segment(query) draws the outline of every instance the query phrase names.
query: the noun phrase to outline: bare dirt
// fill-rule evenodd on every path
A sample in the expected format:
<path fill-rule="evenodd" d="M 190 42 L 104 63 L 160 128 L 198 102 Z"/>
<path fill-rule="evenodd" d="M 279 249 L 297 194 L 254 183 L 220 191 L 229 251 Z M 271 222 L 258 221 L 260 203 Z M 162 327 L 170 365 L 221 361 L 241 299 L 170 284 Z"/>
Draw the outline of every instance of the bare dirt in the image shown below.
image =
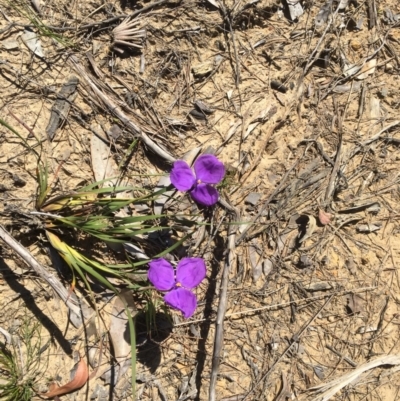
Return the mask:
<path fill-rule="evenodd" d="M 172 163 L 145 141 L 143 134 L 177 160 L 191 151 L 215 153 L 227 166 L 227 178 L 220 189 L 222 203 L 200 216 L 208 225 L 198 229 L 176 256 L 197 255 L 207 259 L 208 277 L 197 289 L 199 306 L 194 317 L 186 322 L 178 312 L 172 311 L 174 329 L 163 338 L 149 337 L 141 325 L 137 351 L 137 398 L 141 400 L 211 400 L 210 387 L 223 269 L 229 269 L 222 349 L 218 358 L 219 364 L 215 390 L 215 400 L 322 400 L 311 388 L 340 377 L 377 358 L 400 354 L 399 206 L 400 194 L 399 177 L 400 33 L 398 4 L 393 1 L 351 2 L 338 12 L 336 1 L 325 22 L 315 24 L 323 2 L 303 2 L 304 14 L 291 22 L 288 8 L 277 1 L 235 2 L 204 1 L 116 2 L 41 2 L 40 14 L 26 1 L 0 3 L 0 81 L 1 87 L 0 118 L 20 134 L 0 125 L 0 223 L 54 274 L 59 274 L 49 256 L 49 245 L 39 224 L 29 213 L 35 209 L 37 160 L 31 146 L 48 162 L 52 194 L 67 193 L 95 180 L 92 135 L 101 136 L 109 149 L 109 159 L 130 186 L 155 188 L 161 176 L 168 174 Z M 45 391 L 51 379 L 66 384 L 77 353 L 86 358 L 92 346 L 105 354 L 87 387 L 62 398 L 70 400 L 131 399 L 129 370 L 114 391 L 99 377 L 112 361 L 107 333 L 112 306 L 104 296 L 95 296 L 105 324 L 97 327 L 102 339 L 70 324 L 67 306 L 6 244 L 0 248 L 0 327 L 18 336 L 25 323 L 40 322 L 40 344 L 50 343 L 42 353 L 36 391 Z M 357 375 L 346 388 L 333 392 L 336 400 L 397 400 L 400 386 L 396 365 L 384 364 Z M 114 48 L 112 30 L 131 12 L 147 34 L 141 49 Z M 65 119 L 61 119 L 51 142 L 46 133 L 58 92 L 73 75 L 80 80 Z M 76 233 L 75 246 L 106 263 L 119 260 L 108 246 L 88 242 Z M 169 213 L 198 214 L 198 208 L 183 194 L 177 194 Z M 44 57 L 34 55 L 21 38 L 26 29 L 37 33 Z M 208 114 L 194 105 L 199 100 L 213 110 Z M 68 289 L 72 277 L 65 272 L 60 276 Z M 89 300 L 87 292 L 78 285 L 76 294 Z M 89 81 L 113 102 L 105 102 Z M 120 108 L 136 130 L 114 110 Z M 250 193 L 258 194 L 255 202 L 247 201 Z M 127 149 L 139 137 L 133 152 Z"/>

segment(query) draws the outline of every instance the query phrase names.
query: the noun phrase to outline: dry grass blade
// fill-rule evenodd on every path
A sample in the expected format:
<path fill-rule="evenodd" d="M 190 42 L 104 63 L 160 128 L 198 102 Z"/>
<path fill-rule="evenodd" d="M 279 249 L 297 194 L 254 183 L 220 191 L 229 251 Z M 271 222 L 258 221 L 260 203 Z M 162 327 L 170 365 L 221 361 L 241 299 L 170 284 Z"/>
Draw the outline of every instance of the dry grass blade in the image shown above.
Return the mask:
<path fill-rule="evenodd" d="M 385 355 L 387 356 L 382 356 L 368 362 L 358 367 L 351 372 L 337 378 L 332 381 L 310 389 L 320 393 L 317 397 L 313 398 L 312 401 L 327 401 L 339 391 L 359 377 L 362 374 L 368 370 L 384 365 L 400 365 L 400 355 Z"/>
<path fill-rule="evenodd" d="M 132 20 L 129 16 L 119 25 L 112 31 L 113 39 L 112 45 L 114 49 L 120 52 L 124 52 L 117 46 L 124 46 L 136 48 L 140 49 L 143 47 L 143 43 L 146 37 L 146 29 L 139 29 L 138 27 L 140 20 Z"/>
<path fill-rule="evenodd" d="M 275 361 L 263 376 L 256 382 L 254 386 L 247 394 L 243 400 L 250 399 L 249 397 L 259 385 L 262 382 L 269 377 L 271 373 L 274 369 L 282 360 L 289 352 L 302 336 L 308 329 L 318 316 L 325 308 L 329 304 L 332 299 L 334 295 L 332 293 L 325 302 L 308 322 L 304 325 L 300 331 L 292 336 L 292 340 L 286 348 L 284 352 Z"/>
<path fill-rule="evenodd" d="M 86 72 L 82 65 L 80 64 L 75 56 L 71 56 L 70 59 L 72 62 L 73 66 L 82 78 L 84 79 L 91 89 L 96 95 L 111 112 L 113 114 L 127 127 L 131 129 L 133 133 L 139 137 L 150 149 L 165 160 L 170 162 L 174 162 L 175 158 L 165 150 L 158 145 L 130 119 L 114 101 L 102 91 L 98 87 Z"/>

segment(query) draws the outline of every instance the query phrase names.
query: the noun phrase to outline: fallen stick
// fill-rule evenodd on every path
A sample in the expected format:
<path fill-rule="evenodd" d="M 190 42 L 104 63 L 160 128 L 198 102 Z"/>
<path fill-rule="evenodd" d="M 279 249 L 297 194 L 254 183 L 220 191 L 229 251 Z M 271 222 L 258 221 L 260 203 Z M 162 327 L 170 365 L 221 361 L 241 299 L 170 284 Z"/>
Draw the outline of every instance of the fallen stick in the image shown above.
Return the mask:
<path fill-rule="evenodd" d="M 88 74 L 75 56 L 71 56 L 70 59 L 76 71 L 80 77 L 84 79 L 91 89 L 108 109 L 114 115 L 127 127 L 130 128 L 135 135 L 142 140 L 145 145 L 158 155 L 168 162 L 174 162 L 176 159 L 169 153 L 158 145 L 124 113 L 122 109 L 108 96 L 102 91 L 98 87 Z"/>
<path fill-rule="evenodd" d="M 314 391 L 320 394 L 311 400 L 313 401 L 327 401 L 343 388 L 358 378 L 362 374 L 368 370 L 385 365 L 400 365 L 400 355 L 385 355 L 379 357 L 359 366 L 354 370 L 331 381 L 312 388 L 308 389 L 310 391 Z M 302 401 L 305 399 L 301 398 Z"/>
<path fill-rule="evenodd" d="M 221 283 L 220 296 L 217 314 L 215 335 L 211 374 L 208 401 L 216 401 L 216 388 L 217 380 L 221 358 L 221 353 L 223 345 L 224 335 L 224 323 L 227 306 L 229 274 L 232 267 L 233 267 L 236 256 L 235 253 L 235 241 L 236 227 L 235 225 L 231 225 L 229 230 L 227 256 L 226 254 L 224 269 Z M 236 211 L 235 217 L 235 221 L 239 221 L 239 215 Z"/>
<path fill-rule="evenodd" d="M 41 265 L 30 252 L 11 236 L 1 224 L 0 226 L 0 238 L 22 258 L 37 274 L 39 276 L 49 284 L 70 310 L 72 312 L 79 317 L 81 316 L 81 312 L 79 304 L 59 280 L 57 277 L 47 271 L 46 268 Z"/>

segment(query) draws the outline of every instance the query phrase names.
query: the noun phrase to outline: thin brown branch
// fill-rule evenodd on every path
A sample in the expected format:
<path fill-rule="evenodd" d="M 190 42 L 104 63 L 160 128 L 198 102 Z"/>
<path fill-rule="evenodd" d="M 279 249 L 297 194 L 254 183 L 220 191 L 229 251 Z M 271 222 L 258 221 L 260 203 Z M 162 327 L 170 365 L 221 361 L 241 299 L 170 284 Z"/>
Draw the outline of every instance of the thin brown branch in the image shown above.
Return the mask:
<path fill-rule="evenodd" d="M 221 284 L 221 289 L 217 314 L 216 325 L 216 329 L 212 362 L 212 368 L 210 382 L 209 397 L 209 401 L 216 401 L 216 387 L 217 379 L 221 357 L 220 356 L 223 345 L 224 333 L 224 320 L 227 307 L 229 274 L 232 267 L 235 263 L 235 241 L 236 225 L 230 225 L 228 240 L 228 247 Z M 233 221 L 239 221 L 239 215 L 237 211 Z"/>
<path fill-rule="evenodd" d="M 95 83 L 90 77 L 75 56 L 71 56 L 69 60 L 72 62 L 73 66 L 79 75 L 84 79 L 91 89 L 109 110 L 114 115 L 127 127 L 129 127 L 135 135 L 141 139 L 145 145 L 149 147 L 153 152 L 157 154 L 165 160 L 173 163 L 176 159 L 169 153 L 158 145 L 139 127 L 133 122 L 113 100 L 97 87 Z"/>
<path fill-rule="evenodd" d="M 80 316 L 80 308 L 77 302 L 70 296 L 70 292 L 64 287 L 57 277 L 47 271 L 45 267 L 40 264 L 31 253 L 11 236 L 1 224 L 0 227 L 0 238 L 22 258 L 26 263 L 29 266 L 44 280 L 49 284 L 62 300 L 70 310 L 78 316 Z"/>

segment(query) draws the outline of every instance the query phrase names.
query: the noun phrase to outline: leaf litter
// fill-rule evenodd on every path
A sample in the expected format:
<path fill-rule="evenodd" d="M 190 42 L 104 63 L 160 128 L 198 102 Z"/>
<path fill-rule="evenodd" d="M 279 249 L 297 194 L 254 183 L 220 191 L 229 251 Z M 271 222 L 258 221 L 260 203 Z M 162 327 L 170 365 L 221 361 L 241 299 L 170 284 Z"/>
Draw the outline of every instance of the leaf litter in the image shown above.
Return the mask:
<path fill-rule="evenodd" d="M 2 118 L 34 146 L 33 132 L 42 144 L 47 126 L 57 126 L 52 143 L 43 142 L 57 189 L 61 194 L 76 190 L 82 182 L 122 176 L 132 185 L 155 191 L 169 188 L 171 164 L 191 150 L 189 165 L 211 146 L 232 174 L 219 185 L 220 203 L 204 215 L 187 195 L 171 190 L 149 207 L 163 213 L 190 215 L 190 222 L 201 223 L 193 236 L 168 256 L 178 259 L 192 253 L 207 260 L 208 278 L 196 292 L 200 307 L 190 322 L 182 321 L 179 314 L 172 313 L 173 333 L 159 344 L 152 343 L 138 352 L 138 392 L 142 399 L 230 399 L 284 399 L 310 390 L 327 381 L 318 398 L 331 397 L 363 371 L 371 370 L 372 375 L 346 387 L 355 397 L 363 390 L 373 399 L 379 399 L 374 390 L 378 388 L 382 399 L 393 399 L 390 385 L 398 379 L 396 372 L 385 369 L 398 352 L 396 325 L 399 283 L 396 266 L 399 260 L 398 238 L 398 107 L 399 103 L 397 3 L 388 2 L 391 12 L 372 2 L 357 8 L 353 2 L 321 2 L 302 8 L 300 2 L 286 1 L 283 8 L 265 0 L 246 4 L 212 1 L 204 4 L 159 2 L 140 4 L 135 9 L 87 4 L 76 10 L 74 20 L 66 17 L 64 7 L 40 4 L 42 22 L 52 30 L 53 37 L 45 35 L 41 25 L 33 28 L 35 48 L 3 47 L 0 66 L 3 87 Z M 2 126 L 0 168 L 23 177 L 27 184 L 20 188 L 2 172 L 2 224 L 22 242 L 20 231 L 29 236 L 29 199 L 37 190 L 31 174 L 37 168 L 29 152 Z M 68 325 L 67 309 L 52 292 L 27 279 L 28 269 L 22 276 L 40 306 L 49 305 L 49 318 L 83 351 L 86 340 L 82 330 Z M 185 237 L 182 233 L 164 231 L 154 236 L 143 235 L 135 250 L 139 261 L 162 243 L 165 248 Z M 7 16 L 0 40 L 16 41 L 30 21 L 17 8 L 3 7 Z M 68 100 L 68 110 L 56 124 L 51 121 L 52 108 L 71 74 L 80 78 L 76 97 Z M 82 246 L 108 262 L 121 256 L 104 246 Z M 63 35 L 77 44 L 74 57 L 59 48 L 56 35 Z M 101 334 L 88 340 L 105 348 L 101 364 L 110 366 L 109 344 Z M 24 243 L 46 267 L 49 263 L 46 254 L 39 252 L 34 239 Z M 106 294 L 98 293 L 97 301 L 111 321 L 113 316 Z M 110 132 L 118 126 L 122 134 L 99 139 L 90 128 L 102 125 L 96 132 Z M 129 399 L 129 379 L 118 383 L 118 397 Z M 1 291 L 7 301 L 16 293 L 2 278 Z M 18 306 L 13 300 L 0 323 L 4 326 Z M 97 322 L 97 330 L 113 336 L 112 344 L 125 344 Z M 256 204 L 244 204 L 250 193 L 261 194 Z M 60 366 L 55 358 L 49 364 L 67 372 L 71 363 Z M 96 378 L 89 381 L 92 391 L 103 380 Z M 5 259 L 12 269 L 18 266 L 7 253 Z M 66 356 L 62 347 L 54 350 L 57 358 Z M 129 156 L 128 147 L 137 139 L 137 148 Z M 34 72 L 44 70 L 47 62 L 53 67 L 41 75 Z M 293 350 L 300 345 L 306 350 L 301 356 Z M 91 152 L 91 140 L 102 145 Z M 45 56 L 37 55 L 39 40 Z M 81 390 L 76 399 L 85 399 Z"/>

